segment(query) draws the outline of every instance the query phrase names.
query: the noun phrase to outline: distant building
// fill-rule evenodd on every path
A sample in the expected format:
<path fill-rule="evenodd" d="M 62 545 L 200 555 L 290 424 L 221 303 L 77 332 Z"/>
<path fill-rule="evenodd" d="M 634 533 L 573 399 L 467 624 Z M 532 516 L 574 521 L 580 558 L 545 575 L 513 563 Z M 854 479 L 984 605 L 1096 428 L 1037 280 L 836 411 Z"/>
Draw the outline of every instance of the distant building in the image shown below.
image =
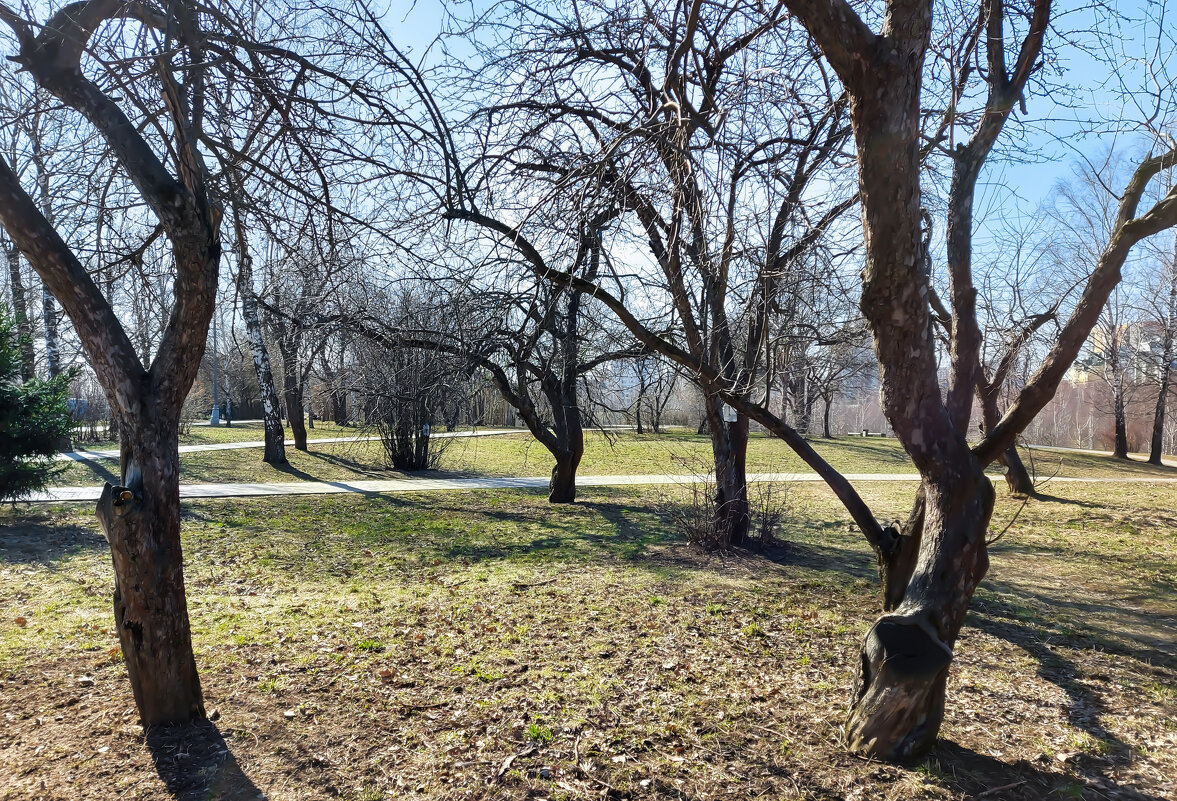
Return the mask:
<path fill-rule="evenodd" d="M 1091 335 L 1085 352 L 1076 359 L 1066 374 L 1066 380 L 1076 385 L 1084 385 L 1093 378 L 1104 380 L 1117 357 L 1125 377 L 1131 383 L 1143 383 L 1156 380 L 1163 360 L 1163 325 L 1155 321 L 1140 321 L 1120 325 L 1115 327 L 1099 326 Z M 1170 369 L 1177 368 L 1177 359 L 1174 359 Z"/>

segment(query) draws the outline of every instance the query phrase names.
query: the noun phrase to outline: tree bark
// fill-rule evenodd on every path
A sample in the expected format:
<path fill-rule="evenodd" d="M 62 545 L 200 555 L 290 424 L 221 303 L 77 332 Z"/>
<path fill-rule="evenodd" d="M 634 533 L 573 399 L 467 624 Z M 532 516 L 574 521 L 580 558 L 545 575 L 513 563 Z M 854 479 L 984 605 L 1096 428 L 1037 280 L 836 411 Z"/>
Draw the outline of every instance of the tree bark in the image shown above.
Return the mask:
<path fill-rule="evenodd" d="M 1157 402 L 1155 408 L 1153 425 L 1150 444 L 1149 463 L 1158 466 L 1162 465 L 1164 432 L 1167 398 L 1170 380 L 1170 368 L 1167 363 L 1162 368 Z M 1166 362 L 1171 361 L 1171 354 L 1166 354 Z"/>
<path fill-rule="evenodd" d="M 60 364 L 59 341 L 56 302 L 48 286 L 42 283 L 42 295 L 41 312 L 44 336 L 47 376 L 52 379 L 60 373 Z M 45 161 L 39 121 L 42 112 L 38 111 L 34 115 L 32 143 L 32 160 L 35 167 L 39 194 L 39 204 L 42 214 L 50 226 L 54 226 L 56 222 L 50 195 L 50 175 Z"/>
<path fill-rule="evenodd" d="M 884 528 L 879 544 L 875 548 L 883 608 L 887 613 L 897 609 L 905 597 L 908 585 L 915 568 L 923 533 L 925 513 L 925 494 L 922 485 L 918 491 L 908 520 L 899 528 L 891 525 Z"/>
<path fill-rule="evenodd" d="M 833 436 L 831 432 L 830 422 L 832 401 L 829 397 L 822 400 L 824 404 L 823 417 L 823 437 L 830 440 Z"/>
<path fill-rule="evenodd" d="M 347 407 L 347 394 L 344 390 L 338 389 L 331 390 L 332 415 L 335 423 L 339 426 L 347 426 L 349 422 Z"/>
<path fill-rule="evenodd" d="M 565 374 L 557 380 L 543 382 L 555 419 L 550 433 L 542 441 L 556 459 L 550 484 L 549 503 L 571 503 L 575 501 L 576 493 L 575 478 L 584 450 L 584 438 L 581 414 L 576 398 L 576 382 L 578 374 L 574 362 L 569 360 L 565 368 Z M 571 355 L 575 358 L 575 349 Z M 577 347 L 575 342 L 570 347 Z"/>
<path fill-rule="evenodd" d="M 105 485 L 96 512 L 111 550 L 115 579 L 113 600 L 115 624 L 143 727 L 204 717 L 205 712 L 192 647 L 186 600 L 180 534 L 178 432 L 174 421 L 149 417 L 150 412 L 138 416 L 133 425 L 122 424 L 120 440 L 124 469 L 123 486 Z"/>
<path fill-rule="evenodd" d="M 44 330 L 46 365 L 48 377 L 53 378 L 60 374 L 60 355 L 56 305 L 53 296 L 47 287 L 42 287 L 42 314 Z"/>
<path fill-rule="evenodd" d="M 582 455 L 570 450 L 556 454 L 556 463 L 552 470 L 549 486 L 549 503 L 574 503 L 576 496 L 576 473 Z"/>
<path fill-rule="evenodd" d="M 1010 493 L 1015 496 L 1024 497 L 1033 496 L 1036 492 L 1034 482 L 1018 452 L 1016 444 L 1009 446 L 999 458 L 999 462 L 1002 466 L 1005 480 Z"/>
<path fill-rule="evenodd" d="M 997 459 L 1003 468 L 1003 474 L 1011 495 L 1028 497 L 1035 494 L 1034 483 L 1017 451 L 1016 441 L 1008 446 Z M 980 402 L 984 432 L 988 432 L 1001 421 L 997 403 L 997 396 L 1001 389 L 1000 382 L 1005 382 L 1003 377 L 989 383 L 979 382 L 977 392 Z"/>
<path fill-rule="evenodd" d="M 876 35 L 845 4 L 792 0 L 787 5 L 803 19 L 851 95 L 851 118 L 857 149 L 866 248 L 861 308 L 873 332 L 880 367 L 883 409 L 921 477 L 924 500 L 918 555 L 901 602 L 873 625 L 862 648 L 861 669 L 848 724 L 850 749 L 877 758 L 899 761 L 925 752 L 934 741 L 943 715 L 944 691 L 951 651 L 975 587 L 987 569 L 984 537 L 993 503 L 993 490 L 942 398 L 931 326 L 921 220 L 919 132 L 922 66 L 931 31 L 932 4 L 926 0 L 889 3 L 882 35 Z"/>

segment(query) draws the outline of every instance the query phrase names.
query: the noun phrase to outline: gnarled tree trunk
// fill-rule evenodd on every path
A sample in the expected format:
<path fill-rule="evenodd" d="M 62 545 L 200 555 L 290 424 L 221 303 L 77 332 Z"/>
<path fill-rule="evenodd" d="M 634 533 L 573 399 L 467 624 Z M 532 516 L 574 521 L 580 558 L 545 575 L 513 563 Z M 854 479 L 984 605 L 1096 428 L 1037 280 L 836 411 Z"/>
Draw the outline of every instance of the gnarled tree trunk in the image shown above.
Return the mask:
<path fill-rule="evenodd" d="M 925 753 L 934 742 L 944 715 L 946 681 L 954 646 L 975 589 L 989 568 L 985 539 L 995 496 L 981 465 L 975 459 L 961 471 L 951 471 L 939 480 L 923 480 L 923 516 L 918 555 L 902 600 L 874 623 L 864 640 L 847 733 L 851 749 L 892 760 L 903 760 Z"/>

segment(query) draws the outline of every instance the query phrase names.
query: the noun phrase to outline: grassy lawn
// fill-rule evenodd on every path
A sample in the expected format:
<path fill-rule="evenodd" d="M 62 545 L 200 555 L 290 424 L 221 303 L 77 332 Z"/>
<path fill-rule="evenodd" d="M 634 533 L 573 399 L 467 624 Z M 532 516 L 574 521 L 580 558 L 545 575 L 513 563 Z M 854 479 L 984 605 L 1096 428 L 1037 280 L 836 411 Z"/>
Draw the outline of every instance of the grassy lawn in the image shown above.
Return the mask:
<path fill-rule="evenodd" d="M 818 486 L 791 485 L 781 544 L 762 553 L 706 554 L 684 544 L 668 522 L 677 490 L 591 490 L 573 507 L 550 507 L 539 493 L 517 491 L 202 501 L 184 505 L 189 602 L 205 697 L 217 720 L 187 742 L 142 737 L 111 623 L 109 556 L 87 504 L 0 510 L 0 799 L 239 799 L 534 799 L 669 798 L 941 799 L 1175 798 L 1177 790 L 1177 487 L 1063 484 L 1028 505 L 992 551 L 993 563 L 958 646 L 941 743 L 929 760 L 901 768 L 845 756 L 838 743 L 861 636 L 876 613 L 871 554 L 829 493 Z M 910 504 L 911 487 L 873 484 L 863 488 L 880 516 L 901 516 Z M 510 453 L 520 440 L 479 440 L 478 452 Z M 1019 507 L 1001 496 L 993 528 L 1003 528 Z"/>
<path fill-rule="evenodd" d="M 315 445 L 306 453 L 287 447 L 289 465 L 281 470 L 262 463 L 262 449 L 258 448 L 181 454 L 181 480 L 185 483 L 323 481 L 360 480 L 404 475 L 386 467 L 380 442 L 355 442 Z M 680 430 L 659 435 L 624 432 L 605 434 L 590 432 L 586 439 L 586 452 L 579 471 L 583 475 L 624 475 L 661 473 L 706 475 L 711 468 L 711 447 L 708 438 Z M 553 463 L 547 451 L 526 432 L 511 435 L 455 439 L 445 444 L 440 467 L 445 474 L 485 476 L 540 476 L 548 474 Z M 886 438 L 844 438 L 832 440 L 813 439 L 814 447 L 839 470 L 850 473 L 914 473 L 913 467 L 895 439 Z M 1033 449 L 1033 465 L 1040 477 L 1177 477 L 1177 467 L 1153 467 L 1140 461 L 1120 462 L 1096 455 Z M 771 436 L 753 435 L 749 444 L 748 469 L 754 472 L 808 472 L 809 468 L 779 440 Z M 62 486 L 92 485 L 112 478 L 118 467 L 114 460 L 95 463 L 69 463 L 55 482 Z M 324 423 L 311 437 L 365 436 L 354 428 L 340 429 Z M 228 429 L 193 429 L 193 436 L 227 436 Z M 246 440 L 261 438 L 259 427 L 241 437 Z M 235 427 L 233 437 L 247 430 Z"/>

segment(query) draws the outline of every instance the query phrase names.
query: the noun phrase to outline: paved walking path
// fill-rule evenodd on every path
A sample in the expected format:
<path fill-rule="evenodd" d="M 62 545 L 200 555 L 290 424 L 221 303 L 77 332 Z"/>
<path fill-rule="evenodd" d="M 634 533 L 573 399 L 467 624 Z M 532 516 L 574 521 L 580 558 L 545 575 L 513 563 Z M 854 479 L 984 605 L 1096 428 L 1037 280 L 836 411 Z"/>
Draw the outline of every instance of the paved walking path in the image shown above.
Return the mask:
<path fill-rule="evenodd" d="M 334 494 L 367 494 L 520 488 L 527 489 L 543 489 L 548 487 L 548 477 L 427 478 L 423 477 L 380 480 L 262 483 L 180 484 L 181 498 L 216 498 Z M 695 475 L 645 474 L 614 476 L 577 476 L 577 487 L 597 487 L 651 485 L 688 485 L 705 480 Z M 101 487 L 60 487 L 41 492 L 23 499 L 32 502 L 96 501 L 101 493 Z M 1177 484 L 1177 478 L 1054 477 L 1052 483 Z M 748 475 L 748 480 L 755 482 L 819 482 L 823 480 L 815 473 L 759 473 Z M 866 473 L 844 475 L 850 482 L 911 482 L 920 480 L 915 473 Z"/>
<path fill-rule="evenodd" d="M 192 445 L 183 445 L 178 448 L 180 454 L 265 447 L 264 440 Z M 64 452 L 53 457 L 58 461 L 86 461 L 117 460 L 121 457 L 118 449 Z M 518 434 L 530 434 L 526 429 L 489 429 L 432 434 L 432 438 L 461 438 Z M 315 439 L 306 441 L 308 445 L 343 443 L 354 443 L 380 440 L 379 436 L 352 436 Z M 294 447 L 294 441 L 288 438 L 284 444 Z"/>

